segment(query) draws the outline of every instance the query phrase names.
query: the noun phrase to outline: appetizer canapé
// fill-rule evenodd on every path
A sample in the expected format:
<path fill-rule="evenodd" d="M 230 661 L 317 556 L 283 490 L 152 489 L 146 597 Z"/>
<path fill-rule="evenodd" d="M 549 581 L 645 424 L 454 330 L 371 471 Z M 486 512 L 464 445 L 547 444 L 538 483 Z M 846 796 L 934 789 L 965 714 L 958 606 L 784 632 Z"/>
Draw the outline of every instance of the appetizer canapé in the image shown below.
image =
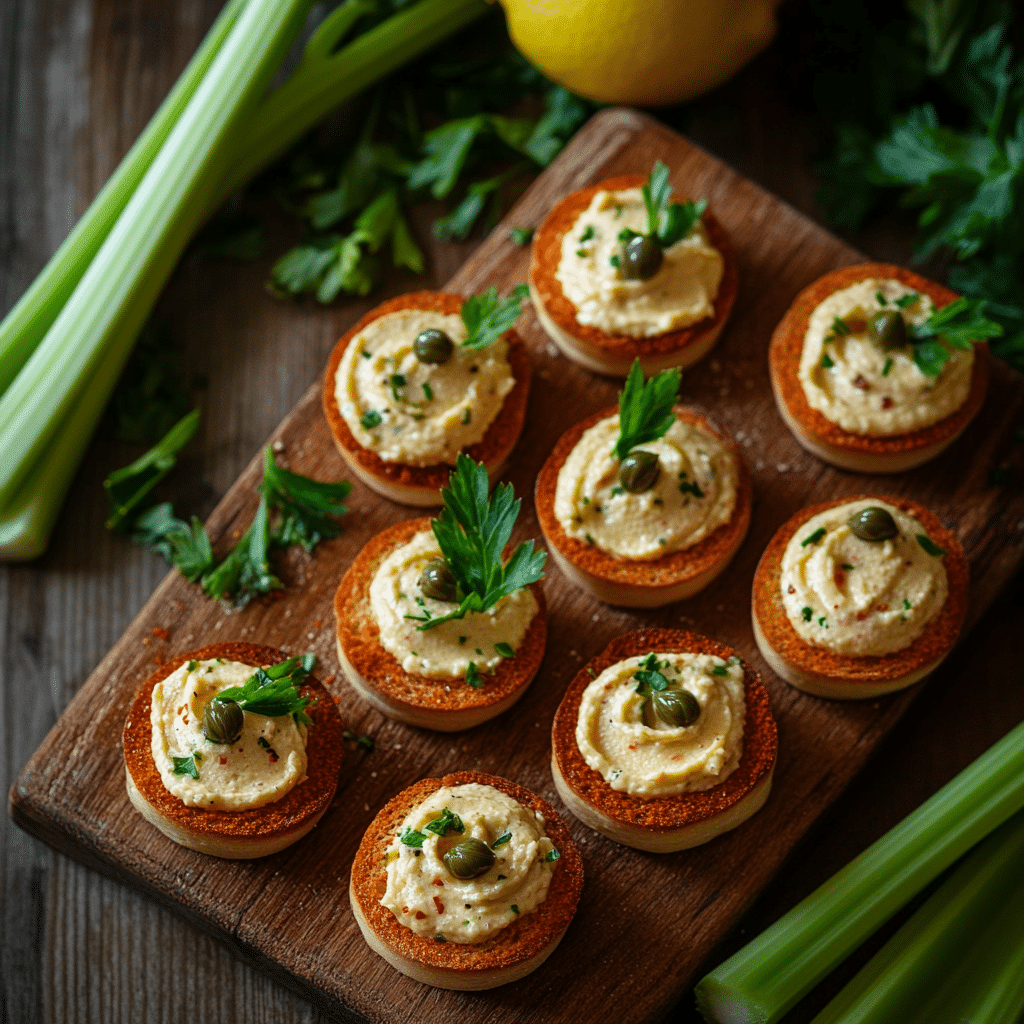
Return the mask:
<path fill-rule="evenodd" d="M 397 970 L 424 983 L 448 989 L 480 990 L 518 980 L 538 967 L 554 950 L 574 915 L 582 886 L 582 859 L 566 827 L 548 803 L 511 781 L 475 772 L 462 772 L 441 779 L 424 779 L 392 799 L 375 818 L 363 838 L 352 867 L 350 897 L 353 911 L 367 943 Z"/>
<path fill-rule="evenodd" d="M 419 519 L 397 524 L 368 542 L 342 580 L 335 598 L 339 658 L 346 677 L 359 694 L 389 716 L 409 724 L 446 731 L 470 728 L 504 711 L 522 695 L 542 661 L 546 637 L 546 613 L 541 582 L 545 552 L 534 552 L 532 542 L 520 544 L 505 562 L 504 555 L 520 505 L 509 485 L 499 485 L 489 498 L 486 468 L 461 455 L 442 496 L 445 507 L 436 520 Z"/>
<path fill-rule="evenodd" d="M 323 399 L 325 413 L 337 445 L 353 473 L 376 492 L 401 503 L 421 506 L 440 505 L 439 493 L 460 451 L 485 464 L 491 480 L 497 478 L 523 427 L 532 367 L 524 345 L 512 327 L 519 315 L 524 286 L 502 301 L 494 288 L 468 299 L 443 293 L 413 293 L 388 301 L 369 313 L 337 343 L 326 370 Z"/>
<path fill-rule="evenodd" d="M 742 823 L 763 805 L 769 793 L 777 748 L 776 728 L 760 678 L 725 645 L 684 631 L 653 629 L 622 636 L 581 671 L 571 683 L 555 716 L 552 735 L 552 773 L 561 798 L 581 821 L 619 843 L 651 852 L 669 852 L 699 845 Z"/>
<path fill-rule="evenodd" d="M 909 499 L 872 496 L 840 499 L 802 509 L 780 528 L 763 554 L 753 580 L 753 625 L 759 648 L 775 672 L 792 685 L 821 696 L 840 698 L 872 697 L 909 686 L 932 671 L 952 649 L 966 613 L 968 589 L 968 563 L 958 539 L 931 512 Z"/>
<path fill-rule="evenodd" d="M 341 721 L 333 698 L 310 673 L 316 657 L 288 658 L 276 649 L 243 643 L 222 643 L 185 654 L 167 663 L 142 686 L 130 712 L 123 732 L 128 791 L 131 801 L 144 817 L 172 840 L 200 852 L 227 858 L 252 858 L 274 853 L 301 838 L 317 823 L 333 799 L 343 754 Z"/>
<path fill-rule="evenodd" d="M 625 376 L 637 357 L 648 374 L 670 366 L 689 366 L 710 351 L 729 315 L 737 290 L 736 266 L 725 231 L 707 210 L 705 201 L 672 203 L 668 168 L 658 161 L 647 180 L 633 175 L 609 179 L 567 197 L 550 212 L 534 238 L 530 282 L 531 295 L 543 328 L 568 357 L 597 372 Z"/>
<path fill-rule="evenodd" d="M 900 473 L 934 457 L 961 434 L 983 403 L 988 373 L 988 347 L 978 343 L 1001 332 L 999 326 L 984 317 L 979 303 L 959 298 L 952 291 L 899 267 L 883 264 L 866 264 L 830 272 L 801 292 L 773 334 L 770 351 L 771 378 L 780 413 L 800 443 L 816 456 L 836 466 L 862 472 Z"/>
<path fill-rule="evenodd" d="M 608 603 L 632 607 L 657 607 L 695 594 L 722 572 L 745 537 L 750 518 L 752 485 L 737 446 L 699 413 L 674 405 L 680 379 L 679 370 L 663 371 L 645 384 L 639 362 L 635 362 L 620 397 L 620 408 L 603 410 L 565 432 L 536 479 L 537 516 L 557 564 L 570 581 Z"/>

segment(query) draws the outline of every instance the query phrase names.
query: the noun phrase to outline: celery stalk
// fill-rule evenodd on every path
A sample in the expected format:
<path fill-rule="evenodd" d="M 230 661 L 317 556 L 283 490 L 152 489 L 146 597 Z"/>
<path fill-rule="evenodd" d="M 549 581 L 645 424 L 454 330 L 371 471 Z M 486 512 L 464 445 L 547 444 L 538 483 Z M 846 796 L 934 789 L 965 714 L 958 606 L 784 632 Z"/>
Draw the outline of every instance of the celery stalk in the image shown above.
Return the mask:
<path fill-rule="evenodd" d="M 812 1024 L 910 1024 L 918 1020 L 968 1020 L 975 1024 L 986 1024 L 994 1018 L 980 1016 L 976 1008 L 979 994 L 987 1001 L 996 995 L 992 967 L 999 973 L 1024 952 L 1024 813 L 1018 813 L 973 849 L 943 884 L 814 1020 Z M 966 1001 L 974 1007 L 970 1012 L 950 1012 L 953 1005 Z M 1024 974 L 1021 970 L 1017 990 L 1022 991 Z"/>
<path fill-rule="evenodd" d="M 91 381 L 109 396 L 117 377 L 97 381 L 95 369 L 112 354 L 112 365 L 123 364 L 138 331 L 187 242 L 199 224 L 216 188 L 212 172 L 220 165 L 223 142 L 255 108 L 306 15 L 310 0 L 249 0 L 206 74 L 60 314 L 14 381 L 0 399 L 0 448 L 6 455 L 0 466 L 0 509 L 22 500 L 20 489 Z"/>
<path fill-rule="evenodd" d="M 44 551 L 63 498 L 146 312 L 191 233 L 241 184 L 288 149 L 330 109 L 488 10 L 485 0 L 423 0 L 338 50 L 338 46 L 364 8 L 360 0 L 349 0 L 329 16 L 314 35 L 295 74 L 225 135 L 217 148 L 216 170 L 213 164 L 184 220 L 175 224 L 175 255 L 169 260 L 161 250 L 153 272 L 160 278 L 154 287 L 147 270 L 137 282 L 145 291 L 136 296 L 137 308 L 113 327 L 116 353 L 104 355 L 86 390 L 86 369 L 74 382 L 52 380 L 54 402 L 23 404 L 54 351 L 33 368 L 32 383 L 24 383 L 20 399 L 0 398 L 0 431 L 28 421 L 18 418 L 30 410 L 37 431 L 28 431 L 18 457 L 0 472 L 0 560 L 29 559 Z M 57 317 L 58 308 L 84 273 L 86 264 L 119 209 L 123 207 L 131 178 L 126 171 L 117 188 L 105 188 L 87 215 L 89 226 L 76 231 L 43 273 L 46 280 L 34 286 L 0 327 L 0 347 L 11 349 L 14 370 L 27 358 Z M 147 147 L 134 146 L 129 156 L 142 164 L 157 144 L 154 140 L 171 132 L 170 120 L 199 85 L 200 67 L 212 63 L 215 51 L 224 39 L 245 0 L 232 0 L 187 71 L 188 85 L 180 85 L 156 115 Z M 103 250 L 115 264 L 115 246 Z M 87 408 L 69 408 L 79 398 Z"/>
<path fill-rule="evenodd" d="M 247 0 L 229 0 L 183 73 L 147 126 L 56 253 L 0 324 L 0 394 L 8 387 L 37 346 L 68 299 L 173 127 L 185 106 L 198 87 Z"/>
<path fill-rule="evenodd" d="M 1024 725 L 1020 724 L 900 823 L 769 928 L 699 982 L 696 988 L 698 1006 L 707 1021 L 725 1024 L 773 1024 L 881 924 L 968 849 L 1024 806 Z"/>

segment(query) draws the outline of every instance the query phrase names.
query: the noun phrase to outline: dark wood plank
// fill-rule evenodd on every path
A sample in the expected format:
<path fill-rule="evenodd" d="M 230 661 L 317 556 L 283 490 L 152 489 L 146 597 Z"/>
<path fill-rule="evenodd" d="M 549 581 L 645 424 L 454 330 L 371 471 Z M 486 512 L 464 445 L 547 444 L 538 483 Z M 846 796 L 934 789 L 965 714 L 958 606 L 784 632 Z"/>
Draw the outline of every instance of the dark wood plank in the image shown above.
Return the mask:
<path fill-rule="evenodd" d="M 827 469 L 802 452 L 780 422 L 770 397 L 765 356 L 770 330 L 800 287 L 829 268 L 858 260 L 857 253 L 719 162 L 643 116 L 607 110 L 583 130 L 450 284 L 459 291 L 494 283 L 505 289 L 524 278 L 529 255 L 507 241 L 507 225 L 534 223 L 564 193 L 601 177 L 646 168 L 659 156 L 673 167 L 676 182 L 708 199 L 735 239 L 741 262 L 741 291 L 733 321 L 712 357 L 685 375 L 683 397 L 738 435 L 749 454 L 757 492 L 753 528 L 734 563 L 713 590 L 670 608 L 640 615 L 607 608 L 569 588 L 553 567 L 547 584 L 552 628 L 542 674 L 514 712 L 468 733 L 445 738 L 390 722 L 360 703 L 339 677 L 333 686 L 351 727 L 377 736 L 377 752 L 349 757 L 336 803 L 312 836 L 275 858 L 248 864 L 217 862 L 174 846 L 139 819 L 125 799 L 117 737 L 133 691 L 161 658 L 218 639 L 254 639 L 293 650 L 311 649 L 337 674 L 330 603 L 336 581 L 362 544 L 385 525 L 414 514 L 355 488 L 344 536 L 322 545 L 312 557 L 290 553 L 278 567 L 289 587 L 282 600 L 255 603 L 241 613 L 228 615 L 175 575 L 169 576 L 87 682 L 19 779 L 12 803 L 18 822 L 64 851 L 134 883 L 265 966 L 276 961 L 288 982 L 345 1016 L 348 1007 L 371 1021 L 412 1021 L 442 1010 L 493 1022 L 525 1018 L 557 1020 L 583 1013 L 596 1020 L 643 1020 L 662 1015 L 682 992 L 696 967 L 776 871 L 785 855 L 843 789 L 919 691 L 865 703 L 837 704 L 816 700 L 768 679 L 780 730 L 780 761 L 769 807 L 738 831 L 696 850 L 660 858 L 625 850 L 576 825 L 586 860 L 587 884 L 579 914 L 557 954 L 530 981 L 481 995 L 434 992 L 396 975 L 364 946 L 347 908 L 347 871 L 357 842 L 373 813 L 396 790 L 425 775 L 471 766 L 514 777 L 557 803 L 547 769 L 548 729 L 565 681 L 613 637 L 639 624 L 686 625 L 728 640 L 763 670 L 749 631 L 749 587 L 757 557 L 776 527 L 796 508 L 820 497 L 871 489 L 909 495 L 932 505 L 961 536 L 972 560 L 974 617 L 989 606 L 1022 558 L 1022 497 L 1005 498 L 985 485 L 985 471 L 1024 402 L 1017 376 L 1000 368 L 984 415 L 940 462 L 896 480 L 872 480 Z M 557 434 L 587 413 L 613 402 L 619 384 L 588 374 L 556 354 L 529 312 L 520 323 L 538 368 L 529 424 L 506 475 L 524 495 Z M 327 478 L 345 474 L 322 421 L 315 385 L 274 433 L 291 468 Z M 207 525 L 222 547 L 252 519 L 258 457 L 220 503 Z M 659 978 L 647 970 L 645 949 L 679 947 Z M 582 975 L 606 977 L 613 992 L 572 983 Z M 520 535 L 538 535 L 532 509 L 523 518 Z M 636 893 L 658 892 L 657 905 L 645 910 Z M 166 643 L 153 635 L 154 626 L 169 632 Z"/>

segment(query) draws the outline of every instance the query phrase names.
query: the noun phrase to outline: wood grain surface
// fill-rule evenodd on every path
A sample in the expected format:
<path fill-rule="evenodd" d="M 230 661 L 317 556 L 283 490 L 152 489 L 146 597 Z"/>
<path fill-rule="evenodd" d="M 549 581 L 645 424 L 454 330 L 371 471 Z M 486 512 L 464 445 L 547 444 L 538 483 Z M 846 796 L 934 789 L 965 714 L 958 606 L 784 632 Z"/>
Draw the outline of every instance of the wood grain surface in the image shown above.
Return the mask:
<path fill-rule="evenodd" d="M 222 4 L 212 0 L 1 0 L 0 13 L 0 312 L 9 309 L 62 240 L 156 109 Z M 21 1024 L 178 1024 L 185 1021 L 245 1021 L 249 1024 L 317 1024 L 336 1015 L 284 988 L 265 963 L 235 942 L 224 944 L 143 894 L 55 852 L 5 819 L 0 826 L 0 1018 Z M 187 254 L 160 301 L 157 313 L 184 345 L 187 371 L 206 377 L 201 431 L 166 487 L 177 508 L 204 517 L 320 372 L 335 341 L 376 299 L 342 298 L 329 307 L 275 303 L 261 288 L 273 259 L 298 239 L 298 228 L 264 205 L 271 229 L 266 256 L 247 268 Z M 167 572 L 162 558 L 104 530 L 103 477 L 140 454 L 101 430 L 90 447 L 45 556 L 27 565 L 0 565 L 0 792 L 6 790 L 49 729 Z M 919 804 L 1024 716 L 1019 654 L 1024 626 L 1024 578 L 1018 578 L 929 682 L 853 783 L 800 844 L 780 873 L 709 958 L 708 967 L 771 922 Z M 810 218 L 825 224 L 812 167 L 826 138 L 800 96 L 782 89 L 794 71 L 774 46 L 725 86 L 687 106 L 659 112 L 660 117 Z M 429 256 L 426 276 L 390 271 L 380 296 L 445 283 L 480 242 L 439 242 L 430 235 L 430 221 L 445 209 L 429 200 L 416 206 L 415 234 Z M 881 217 L 848 238 L 871 258 L 909 265 L 915 228 L 911 214 Z M 806 1024 L 872 950 L 870 944 L 785 1017 L 784 1024 Z M 799 24 L 811 0 L 791 0 L 780 8 L 782 41 Z M 637 960 L 588 979 L 611 998 Z M 359 126 L 360 105 L 327 128 L 333 138 L 350 138 Z M 676 950 L 648 947 L 643 972 L 656 974 Z M 670 1010 L 676 1024 L 697 1024 L 691 996 Z M 1023 448 L 1001 448 L 998 459 L 1021 472 Z M 945 463 L 951 490 L 964 466 Z"/>
<path fill-rule="evenodd" d="M 903 494 L 929 505 L 959 534 L 972 562 L 972 622 L 992 602 L 1024 555 L 1018 523 L 1024 513 L 1020 497 L 1006 501 L 986 483 L 986 468 L 1007 440 L 1024 401 L 1018 377 L 999 366 L 985 411 L 942 460 L 893 481 L 829 470 L 802 451 L 778 419 L 771 399 L 765 355 L 770 331 L 798 290 L 823 272 L 859 260 L 859 254 L 718 161 L 645 116 L 612 109 L 597 115 L 448 285 L 466 293 L 495 283 L 504 291 L 525 278 L 528 253 L 507 241 L 511 224 L 534 224 L 565 193 L 607 176 L 649 168 L 657 157 L 670 164 L 676 185 L 707 199 L 735 240 L 742 287 L 732 321 L 711 358 L 685 375 L 681 398 L 736 435 L 748 457 L 754 478 L 755 504 L 751 533 L 729 569 L 708 592 L 663 610 L 638 614 L 608 608 L 574 590 L 551 567 L 547 583 L 550 614 L 549 653 L 527 696 L 512 712 L 462 735 L 442 736 L 392 723 L 360 703 L 337 673 L 330 597 L 342 572 L 365 541 L 385 526 L 416 514 L 355 487 L 343 537 L 322 544 L 312 557 L 290 551 L 276 567 L 288 586 L 280 600 L 263 600 L 230 615 L 174 573 L 164 581 L 124 636 L 105 657 L 22 773 L 12 796 L 16 820 L 63 852 L 140 888 L 344 1018 L 406 1022 L 442 1011 L 487 1021 L 588 1019 L 638 1021 L 660 1017 L 678 999 L 698 966 L 773 875 L 790 849 L 844 788 L 920 689 L 885 700 L 840 704 L 803 695 L 772 678 L 755 651 L 749 623 L 750 583 L 758 555 L 778 525 L 804 503 L 867 490 Z M 569 677 L 617 635 L 644 623 L 697 629 L 732 644 L 765 674 L 780 729 L 780 756 L 773 793 L 765 810 L 739 829 L 702 848 L 660 858 L 624 849 L 570 821 L 585 853 L 586 885 L 580 910 L 556 955 L 527 981 L 479 995 L 432 991 L 397 975 L 364 946 L 346 906 L 346 874 L 363 829 L 388 796 L 426 774 L 473 768 L 514 778 L 558 805 L 547 768 L 550 719 Z M 314 834 L 281 855 L 248 864 L 218 862 L 175 846 L 137 817 L 124 794 L 118 734 L 134 690 L 160 658 L 220 640 L 245 640 L 318 653 L 351 727 L 377 736 L 374 754 L 351 753 L 343 767 L 339 796 Z M 527 427 L 505 475 L 528 499 L 537 470 L 557 436 L 576 420 L 615 401 L 618 383 L 593 376 L 556 354 L 529 310 L 518 325 L 535 359 L 536 375 Z M 275 432 L 271 442 L 291 469 L 330 480 L 344 474 L 321 414 L 315 385 Z M 258 455 L 212 514 L 207 525 L 219 551 L 249 525 L 255 507 Z M 656 973 L 648 969 L 649 948 L 675 951 Z M 517 536 L 539 535 L 526 500 Z M 609 979 L 608 987 L 581 983 L 583 975 Z"/>

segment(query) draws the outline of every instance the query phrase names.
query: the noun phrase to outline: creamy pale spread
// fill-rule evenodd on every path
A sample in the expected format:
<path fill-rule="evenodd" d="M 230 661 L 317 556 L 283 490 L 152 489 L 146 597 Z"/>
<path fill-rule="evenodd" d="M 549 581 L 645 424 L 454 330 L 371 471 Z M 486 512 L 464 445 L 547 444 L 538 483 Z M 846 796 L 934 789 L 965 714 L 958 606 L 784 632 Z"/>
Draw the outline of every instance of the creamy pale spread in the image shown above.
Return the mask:
<path fill-rule="evenodd" d="M 928 537 L 919 521 L 895 507 L 873 498 L 837 506 L 811 518 L 797 530 L 783 554 L 780 585 L 786 615 L 800 637 L 809 644 L 847 655 L 885 655 L 908 647 L 942 608 L 948 592 L 947 574 L 941 557 L 929 553 L 917 537 Z M 899 530 L 898 537 L 883 541 L 866 541 L 857 537 L 847 524 L 851 515 L 872 505 L 886 509 L 893 517 Z"/>
<path fill-rule="evenodd" d="M 153 757 L 165 788 L 185 804 L 221 810 L 244 810 L 278 801 L 306 778 L 306 730 L 289 715 L 273 718 L 244 711 L 242 732 L 238 741 L 230 745 L 208 742 L 201 727 L 207 704 L 217 693 L 230 687 L 243 686 L 256 668 L 236 662 L 216 660 L 186 663 L 153 687 L 151 716 Z M 187 771 L 175 771 L 175 759 L 191 759 L 199 778 L 193 779 Z"/>
<path fill-rule="evenodd" d="M 441 555 L 435 536 L 428 530 L 417 534 L 411 541 L 392 550 L 378 568 L 370 587 L 371 611 L 379 627 L 381 644 L 398 660 L 404 670 L 413 675 L 456 678 L 465 676 L 471 661 L 482 673 L 495 669 L 503 658 L 496 645 L 509 646 L 514 652 L 522 642 L 538 609 L 538 604 L 529 587 L 524 587 L 501 599 L 490 609 L 419 631 L 426 617 L 441 617 L 455 610 L 456 605 L 424 596 L 419 585 L 420 575 L 430 560 Z"/>
<path fill-rule="evenodd" d="M 479 351 L 462 347 L 467 335 L 461 316 L 411 309 L 386 314 L 369 323 L 346 347 L 336 375 L 335 395 L 341 415 L 359 444 L 375 452 L 382 460 L 416 466 L 454 464 L 460 451 L 480 441 L 500 411 L 505 397 L 515 386 L 504 339 L 498 339 Z M 432 328 L 445 332 L 456 345 L 449 361 L 439 364 L 420 362 L 412 348 L 420 332 Z"/>
<path fill-rule="evenodd" d="M 400 923 L 421 935 L 459 943 L 481 943 L 509 924 L 536 909 L 546 897 L 557 862 L 552 841 L 546 836 L 543 816 L 522 806 L 508 795 L 490 786 L 474 783 L 440 789 L 409 813 L 387 851 L 387 885 L 381 903 L 393 912 Z M 470 880 L 459 880 L 449 872 L 442 858 L 449 849 L 471 836 L 491 846 L 496 860 L 484 875 Z M 446 808 L 460 818 L 465 831 L 439 836 L 425 827 L 442 816 Z M 400 838 L 409 828 L 423 835 L 422 849 L 404 844 Z"/>
<path fill-rule="evenodd" d="M 630 658 L 604 669 L 587 687 L 582 696 L 576 731 L 576 742 L 587 764 L 599 773 L 612 788 L 645 799 L 708 789 L 723 782 L 739 765 L 742 752 L 745 711 L 744 675 L 742 663 L 736 658 L 726 660 L 702 653 L 655 653 L 659 672 L 672 688 L 684 688 L 695 697 L 702 711 L 692 726 L 671 726 L 654 714 L 649 691 L 639 693 L 636 672 L 649 663 L 650 654 Z"/>
<path fill-rule="evenodd" d="M 832 294 L 812 312 L 805 336 L 798 375 L 809 405 L 846 431 L 871 436 L 885 436 L 921 429 L 955 413 L 969 396 L 974 352 L 946 346 L 952 356 L 935 378 L 916 367 L 911 346 L 884 351 L 867 336 L 867 317 L 881 310 L 898 310 L 909 326 L 923 323 L 935 308 L 929 298 L 892 279 L 868 279 Z M 896 301 L 917 295 L 917 300 L 900 308 Z M 843 326 L 836 330 L 838 319 Z"/>
<path fill-rule="evenodd" d="M 613 453 L 619 434 L 619 415 L 613 415 L 586 430 L 559 471 L 553 511 L 567 534 L 592 545 L 614 557 L 631 560 L 648 560 L 695 545 L 731 519 L 735 507 L 738 473 L 736 462 L 729 450 L 716 438 L 688 422 L 677 419 L 662 438 L 634 449 L 657 453 L 661 469 L 653 489 L 636 494 L 625 490 L 618 481 L 620 463 Z"/>
<path fill-rule="evenodd" d="M 596 327 L 606 332 L 637 337 L 648 337 L 693 324 L 712 315 L 724 267 L 722 255 L 710 242 L 699 218 L 688 235 L 664 250 L 662 267 L 649 280 L 627 280 L 613 263 L 620 257 L 622 244 L 618 236 L 626 227 L 640 234 L 648 231 L 648 218 L 640 188 L 614 192 L 598 191 L 588 208 L 563 238 L 560 261 L 555 275 L 567 299 L 576 307 L 576 320 L 582 325 Z"/>

